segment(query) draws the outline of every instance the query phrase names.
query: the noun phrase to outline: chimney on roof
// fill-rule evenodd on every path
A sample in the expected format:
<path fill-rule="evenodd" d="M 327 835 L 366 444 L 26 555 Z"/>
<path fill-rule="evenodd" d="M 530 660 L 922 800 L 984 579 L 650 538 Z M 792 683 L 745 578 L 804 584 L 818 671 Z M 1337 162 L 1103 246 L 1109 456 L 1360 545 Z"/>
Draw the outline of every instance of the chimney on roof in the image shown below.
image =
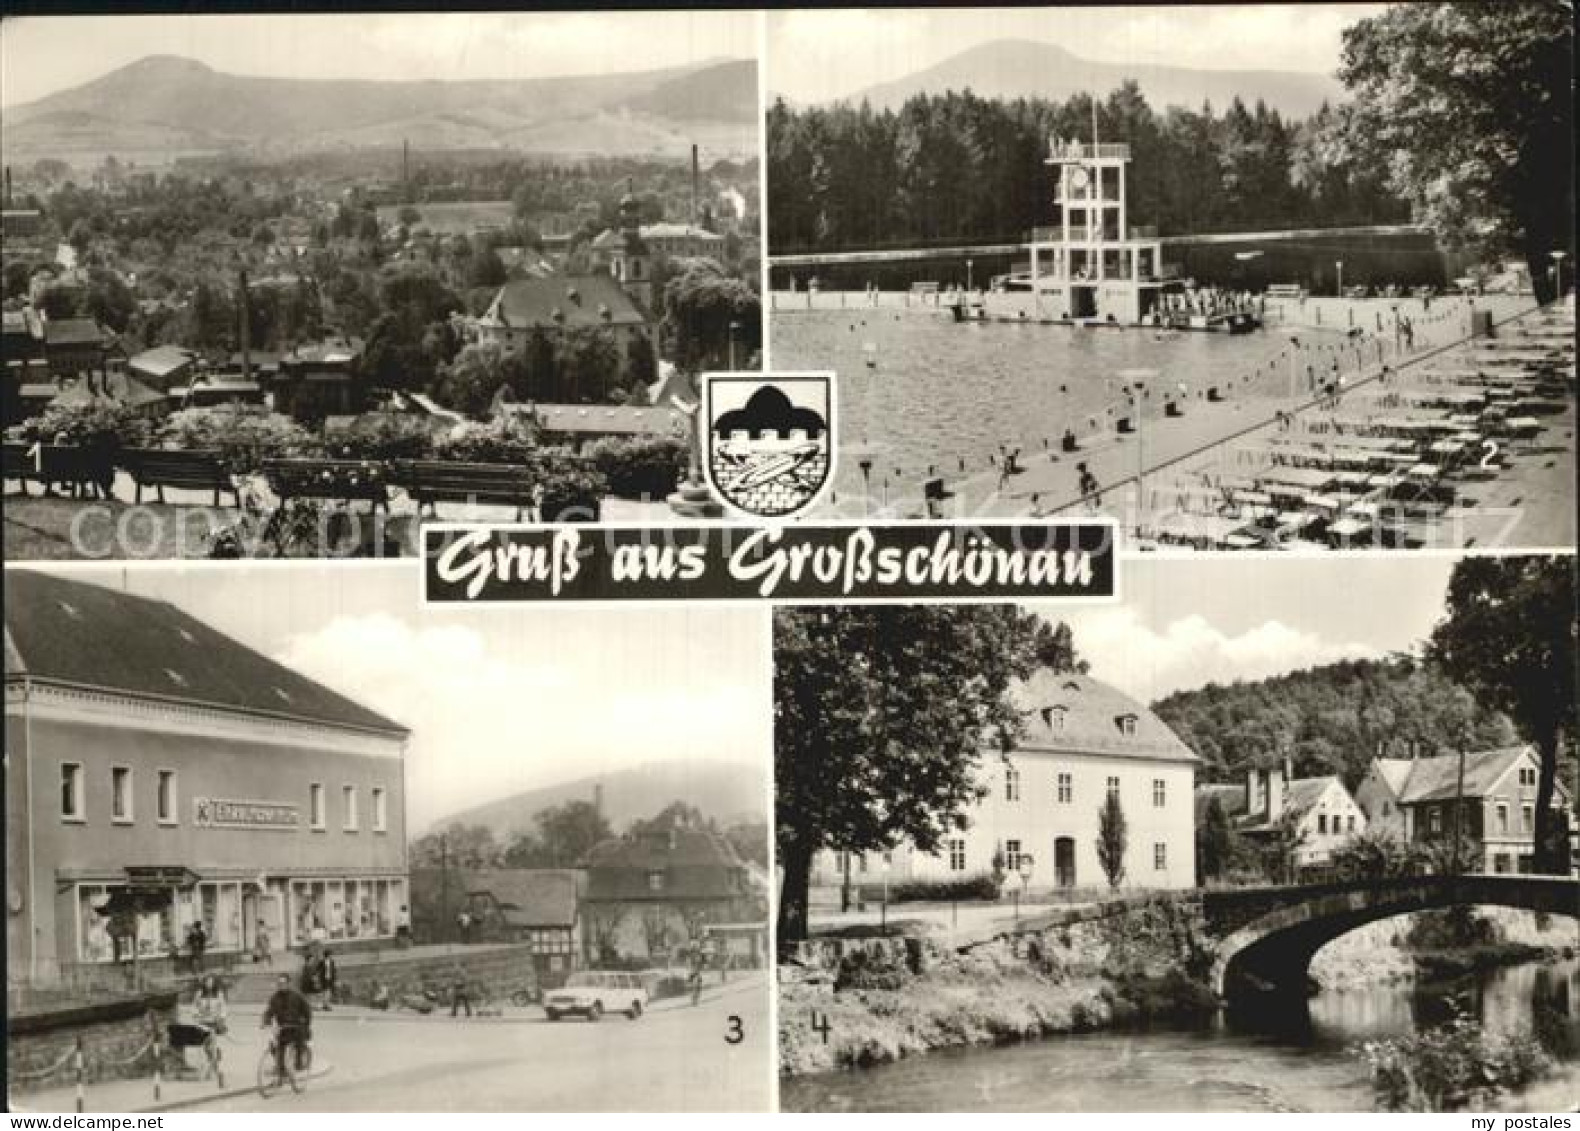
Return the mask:
<path fill-rule="evenodd" d="M 1268 823 L 1273 823 L 1279 820 L 1283 812 L 1287 779 L 1285 769 L 1280 767 L 1265 771 L 1266 791 L 1266 815 Z"/>

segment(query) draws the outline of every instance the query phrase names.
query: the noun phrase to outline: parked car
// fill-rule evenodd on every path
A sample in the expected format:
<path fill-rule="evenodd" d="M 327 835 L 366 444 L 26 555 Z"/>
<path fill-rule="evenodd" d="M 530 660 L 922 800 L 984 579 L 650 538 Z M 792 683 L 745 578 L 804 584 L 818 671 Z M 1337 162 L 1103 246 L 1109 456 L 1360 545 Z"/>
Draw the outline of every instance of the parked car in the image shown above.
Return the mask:
<path fill-rule="evenodd" d="M 648 1004 L 649 994 L 641 976 L 635 973 L 604 971 L 583 971 L 572 974 L 563 986 L 548 993 L 544 1000 L 545 1013 L 550 1021 L 558 1021 L 561 1017 L 572 1014 L 584 1016 L 591 1021 L 598 1021 L 604 1013 L 623 1012 L 632 1020 L 639 1018 Z"/>

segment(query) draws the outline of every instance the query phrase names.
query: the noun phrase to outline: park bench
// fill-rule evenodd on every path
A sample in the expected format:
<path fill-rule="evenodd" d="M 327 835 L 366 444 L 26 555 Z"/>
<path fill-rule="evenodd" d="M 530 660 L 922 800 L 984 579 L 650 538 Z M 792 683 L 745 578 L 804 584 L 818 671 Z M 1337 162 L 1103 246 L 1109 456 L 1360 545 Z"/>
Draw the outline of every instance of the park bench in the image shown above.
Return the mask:
<path fill-rule="evenodd" d="M 491 503 L 516 507 L 518 522 L 524 510 L 534 504 L 533 494 L 538 482 L 531 470 L 518 465 L 411 460 L 396 463 L 395 479 L 417 504 L 435 515 L 437 502 Z"/>
<path fill-rule="evenodd" d="M 283 502 L 299 498 L 337 500 L 341 501 L 368 500 L 375 510 L 388 504 L 388 475 L 386 465 L 376 461 L 308 459 L 268 459 L 263 462 L 262 471 L 271 488 Z"/>
<path fill-rule="evenodd" d="M 70 488 L 73 496 L 80 497 L 83 487 L 92 488 L 108 498 L 113 480 L 113 464 L 106 452 L 76 445 L 42 444 L 9 441 L 4 443 L 3 466 L 4 479 L 18 481 L 23 494 L 28 494 L 27 483 L 36 482 L 42 485 L 47 495 L 56 484 Z"/>
<path fill-rule="evenodd" d="M 214 506 L 219 507 L 222 492 L 229 492 L 240 506 L 237 489 L 217 452 L 209 450 L 128 449 L 119 454 L 117 461 L 132 479 L 136 489 L 135 500 L 140 506 L 144 488 L 153 488 L 159 502 L 164 503 L 164 487 L 212 492 Z"/>

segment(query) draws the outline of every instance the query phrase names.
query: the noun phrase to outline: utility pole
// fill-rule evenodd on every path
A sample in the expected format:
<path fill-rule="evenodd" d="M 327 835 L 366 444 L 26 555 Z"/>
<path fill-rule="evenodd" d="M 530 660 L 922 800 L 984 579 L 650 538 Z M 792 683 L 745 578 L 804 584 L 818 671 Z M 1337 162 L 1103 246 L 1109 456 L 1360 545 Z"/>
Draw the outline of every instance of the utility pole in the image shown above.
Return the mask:
<path fill-rule="evenodd" d="M 1458 758 L 1455 803 L 1452 825 L 1453 843 L 1451 853 L 1451 874 L 1458 876 L 1461 870 L 1461 851 L 1466 753 L 1462 745 L 1459 751 Z"/>
<path fill-rule="evenodd" d="M 441 869 L 441 932 L 448 932 L 449 928 L 448 901 L 448 855 L 447 834 L 441 833 L 439 840 L 440 845 Z"/>

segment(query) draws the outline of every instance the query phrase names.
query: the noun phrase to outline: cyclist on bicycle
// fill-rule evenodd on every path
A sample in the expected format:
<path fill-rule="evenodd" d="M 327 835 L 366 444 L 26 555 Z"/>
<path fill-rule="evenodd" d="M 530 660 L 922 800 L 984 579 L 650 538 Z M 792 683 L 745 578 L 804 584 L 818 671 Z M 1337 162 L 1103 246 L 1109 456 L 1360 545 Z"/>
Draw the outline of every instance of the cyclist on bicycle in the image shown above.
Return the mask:
<path fill-rule="evenodd" d="M 296 1064 L 299 1069 L 305 1065 L 308 1045 L 311 1039 L 311 1023 L 312 1009 L 307 999 L 291 985 L 289 974 L 280 974 L 276 989 L 269 999 L 262 1018 L 261 1027 L 276 1026 L 275 1051 L 276 1071 L 282 1078 L 285 1074 L 285 1055 L 288 1048 L 295 1048 Z"/>

